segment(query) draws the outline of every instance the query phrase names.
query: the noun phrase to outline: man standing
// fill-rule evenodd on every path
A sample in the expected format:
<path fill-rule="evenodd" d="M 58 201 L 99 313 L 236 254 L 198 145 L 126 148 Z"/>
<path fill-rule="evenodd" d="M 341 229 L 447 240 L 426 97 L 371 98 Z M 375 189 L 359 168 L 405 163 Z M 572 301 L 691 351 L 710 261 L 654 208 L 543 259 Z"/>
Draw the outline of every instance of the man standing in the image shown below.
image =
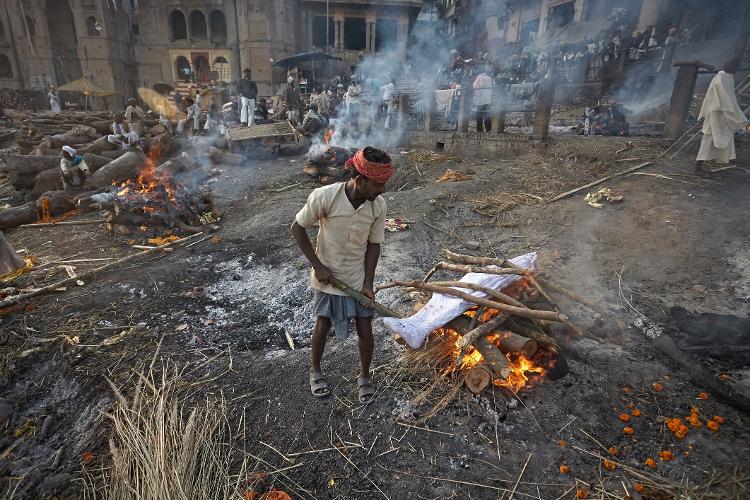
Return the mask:
<path fill-rule="evenodd" d="M 50 103 L 52 113 L 61 113 L 61 108 L 60 101 L 54 86 L 50 85 L 48 94 L 48 98 Z"/>
<path fill-rule="evenodd" d="M 395 96 L 395 85 L 392 78 L 389 83 L 379 88 L 379 91 L 381 95 L 386 112 L 386 117 L 384 127 L 391 130 L 393 118 L 396 109 L 394 100 Z"/>
<path fill-rule="evenodd" d="M 143 136 L 143 121 L 146 117 L 146 114 L 141 107 L 137 105 L 137 101 L 133 98 L 129 98 L 127 102 L 128 104 L 125 113 L 125 119 L 128 123 L 128 128 L 129 132 L 133 132 L 139 136 Z"/>
<path fill-rule="evenodd" d="M 345 163 L 350 175 L 349 180 L 315 189 L 309 196 L 306 204 L 298 213 L 292 227 L 293 236 L 312 267 L 310 283 L 314 291 L 314 309 L 317 319 L 312 338 L 311 366 L 309 382 L 312 395 L 322 398 L 331 394 L 329 383 L 323 375 L 320 364 L 331 325 L 336 338 L 343 339 L 347 338 L 350 320 L 354 319 L 359 339 L 360 371 L 357 382 L 359 401 L 365 403 L 374 396 L 375 390 L 369 372 L 374 346 L 372 331 L 373 310 L 365 307 L 333 285 L 336 279 L 374 299 L 374 276 L 380 253 L 380 245 L 384 240 L 384 226 L 386 214 L 386 202 L 380 195 L 385 192 L 387 182 L 396 171 L 385 152 L 366 146 Z M 320 227 L 315 251 L 306 231 L 318 222 Z"/>
<path fill-rule="evenodd" d="M 714 161 L 725 164 L 736 158 L 734 139 L 734 132 L 743 129 L 747 123 L 747 119 L 738 103 L 735 91 L 734 74 L 739 68 L 741 61 L 737 58 L 732 58 L 724 64 L 724 69 L 717 74 L 711 81 L 700 110 L 699 119 L 704 119 L 702 130 L 703 136 L 696 160 L 695 171 L 705 173 L 703 162 L 708 161 Z"/>
<path fill-rule="evenodd" d="M 362 89 L 357 80 L 357 77 L 353 75 L 345 97 L 345 101 L 347 112 L 347 116 L 356 129 L 358 126 L 358 121 L 361 102 L 361 97 Z"/>
<path fill-rule="evenodd" d="M 287 108 L 287 119 L 295 125 L 300 122 L 300 118 L 302 106 L 302 102 L 299 89 L 296 87 L 294 77 L 290 75 L 287 80 L 287 87 L 286 85 L 284 96 Z"/>
<path fill-rule="evenodd" d="M 325 116 L 328 116 L 329 111 L 330 101 L 326 92 L 321 90 L 319 86 L 317 86 L 313 89 L 313 93 L 310 99 L 311 104 L 316 104 L 320 113 Z"/>
<path fill-rule="evenodd" d="M 236 92 L 240 100 L 240 121 L 242 125 L 251 125 L 254 123 L 255 107 L 255 100 L 258 93 L 257 84 L 251 78 L 251 70 L 247 68 L 243 71 L 243 76 L 239 81 L 237 85 Z"/>
<path fill-rule="evenodd" d="M 492 98 L 493 86 L 492 78 L 487 74 L 486 70 L 483 70 L 476 78 L 473 84 L 475 103 L 477 107 L 476 124 L 477 132 L 491 132 L 491 122 L 490 109 Z"/>

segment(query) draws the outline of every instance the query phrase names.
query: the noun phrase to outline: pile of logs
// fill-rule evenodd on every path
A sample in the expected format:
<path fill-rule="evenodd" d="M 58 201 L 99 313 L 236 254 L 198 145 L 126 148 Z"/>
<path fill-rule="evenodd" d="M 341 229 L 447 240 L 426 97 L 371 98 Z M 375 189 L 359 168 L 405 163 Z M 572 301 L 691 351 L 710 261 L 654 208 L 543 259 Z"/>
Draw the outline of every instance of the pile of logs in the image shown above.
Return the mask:
<path fill-rule="evenodd" d="M 463 357 L 474 348 L 482 355 L 483 363 L 472 368 L 465 377 L 465 383 L 473 393 L 479 393 L 495 380 L 506 381 L 511 374 L 511 366 L 507 355 L 523 355 L 529 359 L 544 359 L 547 363 L 556 357 L 559 351 L 558 344 L 551 334 L 554 323 L 558 323 L 572 335 L 580 336 L 584 333 L 563 314 L 546 289 L 550 289 L 573 300 L 579 300 L 588 307 L 597 307 L 577 295 L 549 282 L 541 283 L 532 270 L 519 268 L 507 260 L 458 254 L 444 249 L 441 256 L 446 260 L 433 267 L 422 281 L 396 281 L 379 289 L 397 286 L 422 292 L 437 293 L 460 298 L 477 306 L 472 317 L 463 314 L 443 327 L 457 333 L 459 337 L 445 336 L 445 341 L 455 343 L 442 351 L 450 353 L 457 346 L 459 351 L 455 364 L 461 366 Z M 476 284 L 456 280 L 433 282 L 427 282 L 439 270 L 461 273 L 512 274 L 524 277 L 510 286 L 515 291 L 506 293 Z M 468 290 L 483 292 L 485 298 L 469 294 Z"/>
<path fill-rule="evenodd" d="M 305 165 L 302 170 L 314 179 L 326 184 L 337 181 L 344 173 L 343 166 L 347 159 L 351 158 L 355 150 L 330 146 L 326 146 L 321 149 L 317 148 L 312 148 L 305 156 Z"/>
<path fill-rule="evenodd" d="M 159 124 L 157 120 L 145 120 L 143 143 L 145 151 L 121 149 L 107 140 L 112 122 L 110 113 L 78 112 L 48 113 L 30 115 L 22 121 L 22 127 L 15 140 L 19 154 L 10 153 L 3 155 L 4 164 L 0 164 L 0 173 L 7 173 L 8 181 L 15 190 L 25 193 L 27 203 L 0 212 L 0 229 L 8 229 L 61 215 L 74 209 L 78 198 L 89 196 L 112 185 L 136 177 L 145 163 L 147 154 L 155 161 L 168 156 L 178 146 L 164 126 Z M 85 160 L 91 173 L 82 193 L 72 193 L 63 191 L 60 169 L 61 149 L 65 144 L 73 147 Z"/>

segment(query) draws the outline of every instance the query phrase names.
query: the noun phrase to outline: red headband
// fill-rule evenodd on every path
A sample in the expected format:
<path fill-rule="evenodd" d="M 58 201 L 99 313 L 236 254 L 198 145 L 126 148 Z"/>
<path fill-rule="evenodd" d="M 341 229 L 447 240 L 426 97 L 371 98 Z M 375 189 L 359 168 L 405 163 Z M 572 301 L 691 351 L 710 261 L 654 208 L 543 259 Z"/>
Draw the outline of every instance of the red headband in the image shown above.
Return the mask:
<path fill-rule="evenodd" d="M 378 163 L 367 160 L 364 155 L 364 149 L 359 149 L 354 156 L 345 162 L 345 168 L 350 169 L 353 167 L 362 175 L 378 183 L 385 183 L 395 174 L 396 168 L 390 163 Z"/>

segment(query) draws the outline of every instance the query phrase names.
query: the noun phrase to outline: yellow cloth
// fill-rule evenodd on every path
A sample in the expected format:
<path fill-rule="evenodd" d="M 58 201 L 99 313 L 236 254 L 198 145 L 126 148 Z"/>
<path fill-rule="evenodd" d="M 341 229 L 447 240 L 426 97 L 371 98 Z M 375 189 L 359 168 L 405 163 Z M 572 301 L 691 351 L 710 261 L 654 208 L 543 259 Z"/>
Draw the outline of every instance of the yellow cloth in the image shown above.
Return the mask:
<path fill-rule="evenodd" d="M 345 193 L 345 183 L 341 182 L 316 189 L 309 195 L 307 202 L 296 216 L 296 222 L 304 228 L 309 228 L 319 223 L 320 227 L 317 239 L 316 253 L 321 262 L 330 269 L 335 277 L 356 290 L 362 290 L 365 276 L 365 255 L 368 242 L 380 244 L 385 240 L 386 201 L 380 195 L 373 201 L 366 201 L 355 210 Z M 336 295 L 348 295 L 330 285 L 322 284 L 315 279 L 314 272 L 311 272 L 310 285 L 313 289 Z"/>
<path fill-rule="evenodd" d="M 12 272 L 4 274 L 0 276 L 0 283 L 5 284 L 10 283 L 18 277 L 25 273 L 30 271 L 34 267 L 36 258 L 32 256 L 27 256 L 23 258 L 25 262 L 24 266 Z"/>

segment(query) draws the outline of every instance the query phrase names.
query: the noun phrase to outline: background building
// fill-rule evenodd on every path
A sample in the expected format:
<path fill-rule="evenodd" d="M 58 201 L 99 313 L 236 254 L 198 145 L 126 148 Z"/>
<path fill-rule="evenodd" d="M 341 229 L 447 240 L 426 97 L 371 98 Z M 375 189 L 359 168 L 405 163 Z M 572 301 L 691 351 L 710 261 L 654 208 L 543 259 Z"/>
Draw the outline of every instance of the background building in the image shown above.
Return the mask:
<path fill-rule="evenodd" d="M 300 52 L 325 50 L 342 60 L 326 68 L 330 71 L 348 69 L 368 53 L 386 52 L 404 56 L 409 33 L 423 4 L 422 0 L 338 1 L 302 0 L 5 0 L 0 8 L 0 88 L 25 89 L 42 89 L 51 84 L 58 86 L 84 76 L 104 89 L 120 91 L 120 97 L 108 98 L 117 101 L 136 94 L 138 87 L 151 87 L 154 83 L 187 81 L 200 83 L 237 81 L 244 67 L 251 68 L 261 94 L 272 94 L 285 80 L 284 70 L 272 67 L 273 62 Z"/>

